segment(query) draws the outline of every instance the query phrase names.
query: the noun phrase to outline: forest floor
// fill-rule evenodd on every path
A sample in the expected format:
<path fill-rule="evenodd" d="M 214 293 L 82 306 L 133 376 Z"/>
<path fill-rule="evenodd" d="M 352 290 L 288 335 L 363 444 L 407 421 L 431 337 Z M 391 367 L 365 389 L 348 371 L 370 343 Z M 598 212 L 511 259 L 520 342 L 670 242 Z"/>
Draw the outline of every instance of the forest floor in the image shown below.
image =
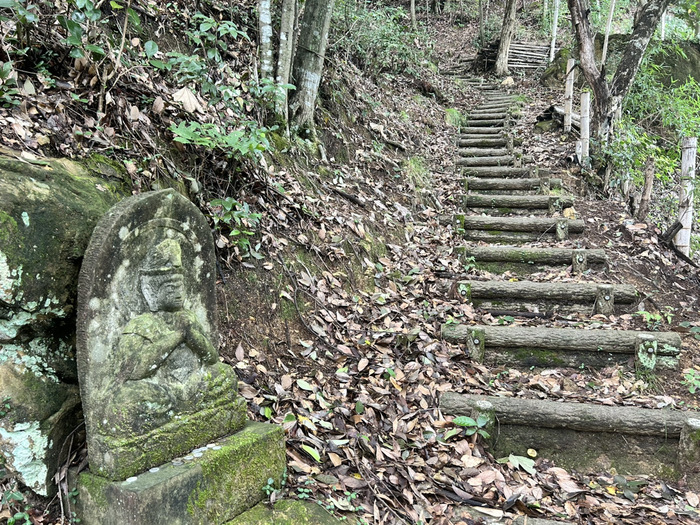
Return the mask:
<path fill-rule="evenodd" d="M 578 523 L 698 523 L 700 498 L 681 481 L 671 485 L 657 479 L 641 479 L 637 493 L 626 495 L 615 472 L 567 472 L 538 457 L 531 472 L 491 455 L 486 444 L 459 435 L 445 436 L 455 426 L 439 410 L 439 398 L 445 391 L 685 410 L 698 409 L 699 401 L 684 382 L 684 370 L 700 370 L 700 349 L 690 330 L 699 325 L 697 272 L 660 244 L 658 227 L 633 221 L 619 200 L 599 200 L 585 188 L 579 167 L 571 162 L 575 143 L 559 130 L 534 134 L 536 116 L 562 98 L 561 93 L 541 88 L 534 78 L 517 78 L 511 90 L 527 97 L 524 114 L 515 127 L 527 153 L 565 179 L 569 191 L 580 195 L 575 211 L 587 224 L 585 248 L 603 247 L 610 253 L 609 269 L 588 278 L 633 283 L 644 293 L 644 303 L 620 316 L 555 316 L 544 319 L 499 319 L 476 309 L 449 291 L 456 279 L 514 279 L 514 275 L 480 272 L 459 259 L 455 249 L 464 244 L 452 227 L 451 216 L 460 206 L 461 183 L 454 167 L 456 127 L 446 108 L 466 114 L 483 96 L 464 82 L 427 70 L 417 79 L 398 75 L 369 79 L 349 63 L 329 62 L 317 121 L 327 159 L 321 161 L 307 144 L 289 143 L 285 152 L 269 155 L 237 195 L 264 215 L 255 241 L 260 241 L 263 260 L 239 259 L 219 234 L 221 277 L 218 284 L 222 339 L 221 354 L 238 371 L 250 418 L 282 425 L 286 432 L 289 471 L 282 497 L 315 500 L 334 513 L 362 523 L 468 524 L 499 517 L 506 523 L 521 513 Z M 632 365 L 601 369 L 494 369 L 471 361 L 463 349 L 440 338 L 440 326 L 451 319 L 464 323 L 566 326 L 586 322 L 587 328 L 658 329 L 684 333 L 681 369 L 638 378 Z M 83 157 L 100 150 L 98 132 L 89 140 L 75 130 L 95 129 L 92 112 L 70 101 L 58 87 L 37 87 L 19 108 L 0 112 L 0 121 L 12 132 L 1 135 L 0 140 L 30 162 L 46 153 Z M 166 116 L 145 106 L 132 110 L 141 94 L 125 94 L 118 121 L 135 142 L 160 137 Z M 446 66 L 460 53 L 469 54 L 474 31 L 443 19 L 431 20 L 429 28 Z M 144 190 L 153 186 L 150 170 L 130 173 L 142 154 L 137 147 L 115 155 Z M 33 523 L 60 523 L 55 514 L 45 514 L 46 502 L 36 502 Z M 553 274 L 533 275 L 534 280 L 572 281 L 570 269 Z M 209 213 L 206 194 L 216 197 L 217 181 L 194 198 Z M 65 98 L 68 111 L 49 111 Z M 342 96 L 334 96 L 330 86 L 342 86 Z M 162 86 L 155 86 L 151 99 L 164 93 Z"/>

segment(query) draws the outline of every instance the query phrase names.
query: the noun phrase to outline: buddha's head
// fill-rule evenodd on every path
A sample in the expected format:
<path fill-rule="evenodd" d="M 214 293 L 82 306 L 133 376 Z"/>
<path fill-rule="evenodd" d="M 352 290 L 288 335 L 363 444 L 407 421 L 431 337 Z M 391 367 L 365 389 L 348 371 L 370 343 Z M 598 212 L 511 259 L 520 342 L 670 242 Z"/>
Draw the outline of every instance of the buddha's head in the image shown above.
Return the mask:
<path fill-rule="evenodd" d="M 155 246 L 150 250 L 143 263 L 140 270 L 141 291 L 151 311 L 177 311 L 182 309 L 184 305 L 185 295 L 184 280 L 181 257 L 181 247 L 177 241 L 170 239 L 166 239 Z"/>

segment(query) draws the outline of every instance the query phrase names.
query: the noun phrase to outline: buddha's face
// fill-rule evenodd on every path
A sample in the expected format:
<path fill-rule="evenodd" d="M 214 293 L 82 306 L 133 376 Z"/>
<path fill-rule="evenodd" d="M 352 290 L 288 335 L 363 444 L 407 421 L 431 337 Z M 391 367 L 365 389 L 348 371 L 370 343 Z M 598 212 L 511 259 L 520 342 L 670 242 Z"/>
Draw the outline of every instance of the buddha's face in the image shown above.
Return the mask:
<path fill-rule="evenodd" d="M 185 297 L 184 280 L 182 274 L 175 274 L 166 276 L 152 277 L 144 282 L 144 295 L 147 299 L 152 298 L 148 303 L 152 311 L 164 311 L 171 312 L 178 311 L 183 309 Z"/>

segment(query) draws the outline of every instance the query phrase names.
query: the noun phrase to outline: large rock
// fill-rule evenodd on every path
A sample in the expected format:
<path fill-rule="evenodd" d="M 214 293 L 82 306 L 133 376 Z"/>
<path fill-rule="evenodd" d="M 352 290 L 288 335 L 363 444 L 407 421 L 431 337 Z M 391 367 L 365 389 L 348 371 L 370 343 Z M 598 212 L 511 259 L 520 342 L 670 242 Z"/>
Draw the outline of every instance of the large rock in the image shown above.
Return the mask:
<path fill-rule="evenodd" d="M 19 156 L 0 156 L 0 398 L 11 407 L 0 421 L 0 453 L 7 468 L 36 493 L 46 496 L 55 490 L 52 479 L 64 453 L 68 450 L 67 437 L 77 428 L 79 420 L 79 403 L 75 357 L 75 322 L 77 282 L 81 259 L 97 220 L 124 195 L 112 184 L 92 176 L 79 164 L 66 160 L 21 161 Z"/>

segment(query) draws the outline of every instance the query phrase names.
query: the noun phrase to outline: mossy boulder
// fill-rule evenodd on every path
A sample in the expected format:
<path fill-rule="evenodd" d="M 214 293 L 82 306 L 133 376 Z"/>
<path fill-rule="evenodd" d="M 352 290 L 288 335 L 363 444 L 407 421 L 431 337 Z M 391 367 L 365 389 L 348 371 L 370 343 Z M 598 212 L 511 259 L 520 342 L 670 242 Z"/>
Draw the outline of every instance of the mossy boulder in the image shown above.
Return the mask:
<path fill-rule="evenodd" d="M 74 429 L 79 416 L 75 354 L 75 311 L 78 274 L 82 257 L 93 229 L 99 218 L 124 195 L 117 185 L 91 175 L 85 167 L 67 160 L 23 160 L 22 155 L 0 149 L 0 349 L 0 393 L 11 407 L 0 421 L 0 452 L 7 466 L 20 480 L 37 493 L 45 495 L 53 491 L 51 479 L 59 461 L 59 452 L 68 433 Z"/>

